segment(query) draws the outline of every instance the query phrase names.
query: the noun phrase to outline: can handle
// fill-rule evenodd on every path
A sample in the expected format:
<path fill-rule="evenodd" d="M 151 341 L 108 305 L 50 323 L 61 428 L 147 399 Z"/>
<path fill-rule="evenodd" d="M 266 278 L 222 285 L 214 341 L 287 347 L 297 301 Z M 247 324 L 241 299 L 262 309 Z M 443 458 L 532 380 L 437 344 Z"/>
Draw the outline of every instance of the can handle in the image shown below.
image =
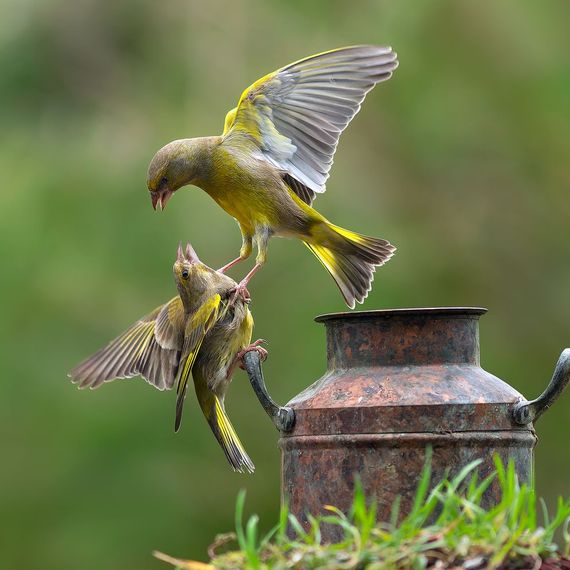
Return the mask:
<path fill-rule="evenodd" d="M 513 418 L 516 423 L 520 425 L 526 425 L 535 421 L 547 410 L 562 393 L 570 381 L 570 349 L 568 348 L 562 351 L 556 366 L 551 380 L 544 392 L 537 398 L 531 401 L 522 401 L 516 404 L 513 410 Z"/>
<path fill-rule="evenodd" d="M 244 355 L 243 362 L 252 387 L 260 403 L 278 430 L 285 432 L 291 431 L 295 421 L 295 413 L 293 409 L 289 407 L 283 407 L 276 404 L 269 394 L 266 387 L 262 370 L 260 356 L 257 351 L 249 351 Z"/>

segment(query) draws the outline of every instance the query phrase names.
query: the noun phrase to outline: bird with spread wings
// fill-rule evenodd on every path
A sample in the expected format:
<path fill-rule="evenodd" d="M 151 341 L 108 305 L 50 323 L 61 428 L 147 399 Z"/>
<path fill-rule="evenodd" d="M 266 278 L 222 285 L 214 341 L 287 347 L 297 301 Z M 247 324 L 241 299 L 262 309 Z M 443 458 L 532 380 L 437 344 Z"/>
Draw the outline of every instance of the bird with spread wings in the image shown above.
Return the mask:
<path fill-rule="evenodd" d="M 333 277 L 349 307 L 363 301 L 370 290 L 375 268 L 388 262 L 396 248 L 386 240 L 362 235 L 333 224 L 312 207 L 316 195 L 324 192 L 340 136 L 360 108 L 367 93 L 378 83 L 388 80 L 398 65 L 396 53 L 389 47 L 363 45 L 336 49 L 297 61 L 261 78 L 244 91 L 236 107 L 227 114 L 222 135 L 176 140 L 161 148 L 152 159 L 148 173 L 148 184 L 153 206 L 162 210 L 173 193 L 183 186 L 192 185 L 202 188 L 228 213 L 237 220 L 241 230 L 243 243 L 238 257 L 219 270 L 223 272 L 249 257 L 255 244 L 257 251 L 256 264 L 237 287 L 242 292 L 253 275 L 266 262 L 268 242 L 272 236 L 295 237 L 303 241 Z"/>
<path fill-rule="evenodd" d="M 253 327 L 253 319 L 248 306 L 249 302 L 247 295 L 235 295 L 237 283 L 227 276 L 217 272 L 201 262 L 189 243 L 185 252 L 179 248 L 173 271 L 179 294 L 136 322 L 114 340 L 74 368 L 68 375 L 81 388 L 95 388 L 114 380 L 140 376 L 159 390 L 169 390 L 177 386 L 175 430 L 179 430 L 188 384 L 192 376 L 198 401 L 205 417 L 233 469 L 240 472 L 253 472 L 254 467 L 225 411 L 225 396 L 236 366 L 243 366 L 242 360 L 245 353 L 252 350 L 258 351 L 263 360 L 267 354 L 260 341 L 250 344 Z"/>

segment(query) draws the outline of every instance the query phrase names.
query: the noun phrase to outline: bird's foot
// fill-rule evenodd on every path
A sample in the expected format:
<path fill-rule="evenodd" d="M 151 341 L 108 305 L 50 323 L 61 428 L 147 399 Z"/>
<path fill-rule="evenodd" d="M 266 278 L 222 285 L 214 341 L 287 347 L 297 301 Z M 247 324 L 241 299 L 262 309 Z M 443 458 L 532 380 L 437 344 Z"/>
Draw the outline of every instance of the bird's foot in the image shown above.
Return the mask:
<path fill-rule="evenodd" d="M 234 304 L 240 297 L 244 302 L 248 303 L 251 301 L 251 297 L 246 285 L 242 280 L 235 288 L 231 293 L 230 300 L 230 304 Z"/>
<path fill-rule="evenodd" d="M 265 339 L 259 339 L 237 353 L 227 371 L 226 376 L 227 380 L 231 378 L 236 367 L 238 365 L 242 370 L 245 369 L 243 359 L 248 352 L 255 351 L 259 353 L 261 361 L 265 361 L 268 355 L 268 351 L 259 345 L 266 343 Z"/>
<path fill-rule="evenodd" d="M 266 339 L 258 339 L 247 347 L 238 352 L 236 359 L 239 363 L 239 367 L 243 370 L 245 370 L 245 365 L 243 361 L 244 356 L 249 352 L 256 351 L 260 356 L 261 363 L 267 359 L 268 351 L 260 345 L 267 343 Z"/>

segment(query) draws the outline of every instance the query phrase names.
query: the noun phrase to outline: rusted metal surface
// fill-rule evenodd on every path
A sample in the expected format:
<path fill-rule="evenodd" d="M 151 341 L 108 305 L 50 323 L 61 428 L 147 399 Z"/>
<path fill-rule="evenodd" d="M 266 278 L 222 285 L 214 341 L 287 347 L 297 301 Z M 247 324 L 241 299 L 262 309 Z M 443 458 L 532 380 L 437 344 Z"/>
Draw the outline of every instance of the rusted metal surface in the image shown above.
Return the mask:
<path fill-rule="evenodd" d="M 530 479 L 532 466 L 532 448 L 537 440 L 532 432 L 523 430 L 515 433 L 501 431 L 484 433 L 474 432 L 458 432 L 446 434 L 417 433 L 405 434 L 378 434 L 326 435 L 282 438 L 281 443 L 283 458 L 283 494 L 289 505 L 290 511 L 306 526 L 306 512 L 324 514 L 323 506 L 331 503 L 347 513 L 352 502 L 355 473 L 359 476 L 368 498 L 377 497 L 379 520 L 388 520 L 394 498 L 401 496 L 401 512 L 405 514 L 411 507 L 422 468 L 424 464 L 426 447 L 432 445 L 433 484 L 442 479 L 448 467 L 454 472 L 475 459 L 485 458 L 479 470 L 481 477 L 490 474 L 494 468 L 492 456 L 496 452 L 505 462 L 513 458 L 519 477 L 526 482 Z M 324 541 L 334 541 L 342 538 L 342 530 L 337 526 L 323 527 Z M 499 500 L 499 485 L 492 485 L 485 498 L 486 505 Z"/>
<path fill-rule="evenodd" d="M 504 461 L 513 460 L 521 481 L 529 481 L 532 470 L 532 452 L 536 439 L 532 424 L 522 425 L 514 420 L 513 408 L 525 398 L 510 386 L 480 367 L 478 319 L 487 310 L 478 308 L 433 308 L 355 312 L 324 315 L 315 319 L 326 326 L 328 367 L 324 376 L 288 403 L 296 415 L 293 430 L 282 434 L 282 492 L 293 514 L 306 523 L 305 513 L 321 513 L 324 505 L 332 504 L 346 511 L 351 505 L 355 474 L 361 478 L 366 494 L 377 498 L 380 518 L 386 518 L 396 496 L 401 495 L 402 513 L 411 505 L 428 446 L 433 446 L 432 482 L 439 481 L 449 470 L 452 475 L 474 459 L 483 459 L 479 472 L 483 477 L 494 469 L 493 454 L 497 453 Z M 337 540 L 337 528 L 325 530 L 325 540 Z M 489 488 L 488 502 L 497 500 L 498 486 Z"/>

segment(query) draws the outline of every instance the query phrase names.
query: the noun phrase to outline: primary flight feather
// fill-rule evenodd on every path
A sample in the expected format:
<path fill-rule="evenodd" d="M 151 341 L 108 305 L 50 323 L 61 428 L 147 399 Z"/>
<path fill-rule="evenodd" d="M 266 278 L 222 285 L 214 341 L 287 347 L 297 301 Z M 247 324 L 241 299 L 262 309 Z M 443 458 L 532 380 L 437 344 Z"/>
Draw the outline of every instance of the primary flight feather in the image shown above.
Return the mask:
<path fill-rule="evenodd" d="M 275 235 L 301 239 L 331 274 L 350 308 L 364 300 L 370 289 L 375 267 L 382 265 L 392 257 L 396 249 L 387 240 L 361 235 L 333 224 L 311 207 L 316 195 L 324 192 L 340 135 L 358 111 L 367 93 L 378 83 L 389 79 L 398 65 L 396 53 L 389 47 L 371 46 L 352 46 L 315 55 L 288 65 L 260 79 L 243 92 L 237 106 L 227 114 L 222 135 L 173 141 L 158 151 L 149 165 L 148 181 L 153 207 L 163 209 L 171 195 L 181 187 L 191 184 L 202 188 L 227 212 L 239 222 L 243 243 L 238 257 L 219 270 L 224 272 L 237 263 L 250 257 L 254 243 L 257 249 L 256 264 L 239 284 L 238 290 L 243 291 L 254 273 L 265 263 L 269 238 Z"/>
<path fill-rule="evenodd" d="M 248 307 L 249 300 L 244 291 L 236 295 L 237 282 L 201 263 L 190 244 L 184 253 L 180 247 L 173 269 L 179 295 L 139 320 L 113 341 L 73 369 L 69 375 L 80 388 L 96 388 L 104 383 L 120 378 L 128 378 L 140 375 L 159 390 L 170 390 L 177 384 L 175 430 L 179 430 L 188 383 L 191 375 L 201 409 L 233 469 L 240 472 L 253 472 L 254 466 L 242 445 L 225 411 L 225 395 L 236 366 L 241 365 L 244 353 L 256 349 L 264 359 L 267 352 L 259 345 L 261 341 L 250 344 L 253 327 L 253 319 Z"/>

